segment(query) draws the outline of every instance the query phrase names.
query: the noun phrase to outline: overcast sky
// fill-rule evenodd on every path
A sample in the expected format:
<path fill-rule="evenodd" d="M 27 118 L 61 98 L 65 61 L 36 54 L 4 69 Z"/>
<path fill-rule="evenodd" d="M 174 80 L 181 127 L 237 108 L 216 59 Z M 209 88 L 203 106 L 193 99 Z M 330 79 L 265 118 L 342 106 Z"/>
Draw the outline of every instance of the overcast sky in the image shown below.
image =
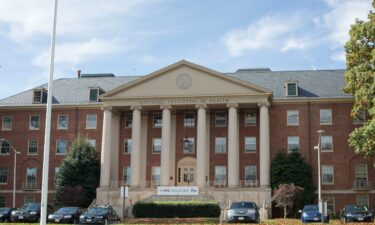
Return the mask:
<path fill-rule="evenodd" d="M 183 59 L 196 63 L 220 72 L 233 72 L 240 68 L 255 68 L 266 67 L 275 70 L 345 69 L 345 56 L 343 46 L 348 39 L 348 31 L 355 18 L 366 19 L 368 13 L 371 9 L 371 0 L 206 0 L 59 0 L 57 28 L 55 70 L 54 79 L 76 77 L 76 70 L 81 69 L 83 73 L 113 73 L 118 76 L 135 75 L 145 75 Z M 47 82 L 48 78 L 49 56 L 53 11 L 53 0 L 0 0 L 0 99 L 7 97 Z"/>

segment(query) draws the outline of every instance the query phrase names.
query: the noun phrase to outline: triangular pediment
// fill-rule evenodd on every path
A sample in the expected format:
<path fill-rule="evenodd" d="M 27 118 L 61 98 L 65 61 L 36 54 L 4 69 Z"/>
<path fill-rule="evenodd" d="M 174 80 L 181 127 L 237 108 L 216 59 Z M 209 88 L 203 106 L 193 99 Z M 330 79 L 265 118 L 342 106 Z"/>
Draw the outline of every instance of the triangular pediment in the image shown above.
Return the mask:
<path fill-rule="evenodd" d="M 241 95 L 270 95 L 271 91 L 259 86 L 232 77 L 184 60 L 183 60 L 155 72 L 114 89 L 101 96 L 101 100 L 114 99 L 140 98 L 159 97 L 182 97 L 215 96 L 222 95 L 226 96 Z"/>

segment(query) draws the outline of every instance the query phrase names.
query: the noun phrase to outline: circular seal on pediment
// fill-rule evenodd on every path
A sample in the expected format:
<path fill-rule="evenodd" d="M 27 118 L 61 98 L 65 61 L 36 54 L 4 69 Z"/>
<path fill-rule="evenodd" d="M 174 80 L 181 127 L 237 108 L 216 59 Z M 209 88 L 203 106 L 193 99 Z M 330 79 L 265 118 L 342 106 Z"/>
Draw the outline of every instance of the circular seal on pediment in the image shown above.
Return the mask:
<path fill-rule="evenodd" d="M 191 87 L 192 83 L 192 79 L 190 75 L 186 74 L 181 74 L 177 76 L 176 80 L 176 84 L 179 89 L 187 89 Z"/>

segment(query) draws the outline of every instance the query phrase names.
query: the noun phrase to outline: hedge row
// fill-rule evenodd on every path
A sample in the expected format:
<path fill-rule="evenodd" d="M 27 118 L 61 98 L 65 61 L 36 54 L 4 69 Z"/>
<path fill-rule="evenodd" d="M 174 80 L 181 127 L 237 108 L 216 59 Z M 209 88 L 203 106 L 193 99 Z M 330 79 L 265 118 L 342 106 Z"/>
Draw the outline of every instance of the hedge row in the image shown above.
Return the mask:
<path fill-rule="evenodd" d="M 203 202 L 137 202 L 133 207 L 132 214 L 137 218 L 186 218 L 201 217 L 218 218 L 220 215 L 220 207 L 217 203 L 207 202 L 209 203 Z"/>

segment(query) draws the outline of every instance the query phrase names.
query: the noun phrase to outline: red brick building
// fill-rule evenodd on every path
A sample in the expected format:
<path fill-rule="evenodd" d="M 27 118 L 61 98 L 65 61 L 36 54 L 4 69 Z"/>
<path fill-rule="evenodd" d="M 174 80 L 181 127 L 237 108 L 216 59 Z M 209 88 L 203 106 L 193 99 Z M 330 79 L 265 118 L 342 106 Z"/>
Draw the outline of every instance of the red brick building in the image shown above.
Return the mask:
<path fill-rule="evenodd" d="M 234 200 L 254 200 L 260 205 L 271 203 L 270 175 L 270 161 L 279 152 L 300 152 L 313 169 L 313 183 L 317 188 L 317 151 L 313 149 L 318 143 L 318 130 L 324 129 L 321 146 L 322 196 L 326 199 L 331 210 L 337 212 L 347 204 L 365 204 L 373 208 L 375 204 L 375 192 L 373 184 L 375 178 L 374 159 L 367 160 L 361 155 L 354 154 L 347 142 L 348 136 L 355 127 L 361 126 L 366 116 L 354 120 L 350 115 L 353 98 L 343 93 L 344 70 L 296 71 L 275 72 L 268 69 L 242 69 L 232 73 L 220 73 L 186 61 L 181 61 L 146 76 L 138 77 L 117 77 L 112 74 L 81 74 L 76 78 L 54 80 L 50 156 L 49 202 L 53 202 L 54 178 L 70 144 L 79 135 L 85 135 L 96 148 L 101 158 L 101 183 L 98 189 L 97 202 L 111 204 L 121 210 L 122 204 L 119 189 L 122 184 L 130 185 L 128 203 L 156 195 L 156 186 L 194 186 L 199 188 L 200 195 L 208 196 L 224 204 Z M 0 206 L 12 206 L 13 196 L 14 152 L 18 150 L 16 168 L 16 208 L 29 201 L 40 201 L 44 137 L 46 85 L 0 100 L 1 139 L 0 166 Z"/>

